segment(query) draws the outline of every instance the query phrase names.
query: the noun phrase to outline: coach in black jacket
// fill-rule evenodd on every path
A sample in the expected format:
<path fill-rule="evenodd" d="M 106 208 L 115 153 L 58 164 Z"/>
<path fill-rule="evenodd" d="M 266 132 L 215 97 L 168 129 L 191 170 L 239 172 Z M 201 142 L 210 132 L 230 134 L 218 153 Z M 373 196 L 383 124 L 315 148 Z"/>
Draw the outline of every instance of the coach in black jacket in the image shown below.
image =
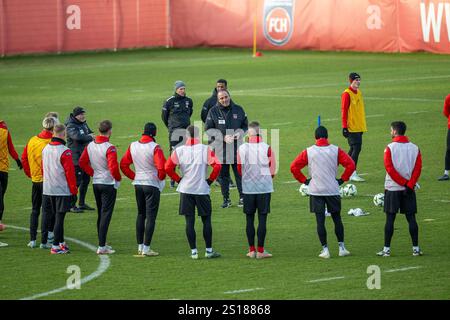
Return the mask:
<path fill-rule="evenodd" d="M 248 129 L 248 123 L 247 116 L 242 107 L 231 101 L 229 92 L 226 90 L 220 90 L 217 95 L 218 101 L 216 105 L 210 110 L 207 116 L 205 124 L 205 129 L 210 138 L 213 147 L 217 156 L 222 162 L 222 167 L 220 177 L 222 179 L 221 188 L 224 201 L 222 208 L 226 208 L 231 206 L 231 201 L 229 198 L 229 178 L 230 180 L 229 165 L 231 164 L 235 177 L 240 197 L 238 206 L 243 206 L 243 199 L 241 178 L 237 170 L 237 148 L 242 144 L 244 136 Z"/>
<path fill-rule="evenodd" d="M 174 95 L 167 99 L 162 108 L 162 120 L 168 129 L 169 133 L 170 154 L 178 143 L 180 143 L 185 136 L 186 135 L 185 130 L 190 124 L 190 118 L 193 112 L 193 103 L 192 99 L 186 96 L 186 87 L 184 82 L 179 80 L 175 82 L 174 89 L 175 90 Z M 172 189 L 176 183 L 172 180 L 170 184 Z M 178 129 L 182 129 L 184 130 L 176 130 Z"/>
<path fill-rule="evenodd" d="M 76 206 L 77 196 L 73 197 L 71 205 L 71 212 L 79 213 L 85 210 L 95 210 L 84 202 L 90 180 L 90 176 L 83 171 L 79 166 L 79 159 L 86 146 L 94 139 L 93 131 L 88 126 L 86 122 L 85 109 L 81 107 L 75 107 L 65 123 L 66 127 L 67 143 L 68 148 L 72 151 L 72 155 L 75 168 L 77 182 L 77 186 L 79 190 L 79 207 Z"/>
<path fill-rule="evenodd" d="M 203 123 L 205 123 L 209 110 L 217 104 L 217 95 L 218 91 L 223 90 L 228 90 L 227 85 L 227 81 L 224 79 L 220 79 L 216 81 L 216 86 L 213 91 L 211 96 L 204 102 L 201 112 L 201 119 Z"/>

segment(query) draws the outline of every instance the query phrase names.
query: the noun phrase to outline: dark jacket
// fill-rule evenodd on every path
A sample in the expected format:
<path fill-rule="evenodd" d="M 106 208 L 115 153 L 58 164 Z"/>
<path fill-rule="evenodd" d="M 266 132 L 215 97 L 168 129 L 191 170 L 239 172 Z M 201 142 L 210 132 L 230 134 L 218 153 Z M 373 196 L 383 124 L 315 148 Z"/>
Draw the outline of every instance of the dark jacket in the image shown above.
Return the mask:
<path fill-rule="evenodd" d="M 181 128 L 186 129 L 190 124 L 190 118 L 193 112 L 193 103 L 192 99 L 186 96 L 181 96 L 176 93 L 174 95 L 167 99 L 162 108 L 162 120 L 171 133 L 175 129 Z"/>
<path fill-rule="evenodd" d="M 204 102 L 201 112 L 201 119 L 203 123 L 205 123 L 209 110 L 216 105 L 218 101 L 217 96 L 218 93 L 216 88 L 214 88 L 214 89 L 211 96 Z"/>
<path fill-rule="evenodd" d="M 234 144 L 234 155 L 236 155 L 237 148 L 243 141 L 244 135 L 248 129 L 248 121 L 247 116 L 242 107 L 230 101 L 230 106 L 226 108 L 218 103 L 208 112 L 205 124 L 205 130 L 214 129 L 218 129 L 222 134 L 222 140 L 227 133 L 227 129 L 237 130 L 242 129 L 239 139 Z M 224 159 L 225 154 L 230 146 L 223 142 L 223 155 L 221 156 L 219 151 L 216 150 L 218 157 Z M 215 140 L 213 132 L 207 132 L 210 136 L 210 142 Z M 216 143 L 214 149 L 218 147 Z"/>
<path fill-rule="evenodd" d="M 201 119 L 203 123 L 205 123 L 209 110 L 217 104 L 217 90 L 215 87 L 214 89 L 211 96 L 204 102 L 201 112 Z"/>
<path fill-rule="evenodd" d="M 72 154 L 74 165 L 78 165 L 79 159 L 84 149 L 90 142 L 94 140 L 90 134 L 94 132 L 89 128 L 86 122 L 81 122 L 76 119 L 71 112 L 69 117 L 65 123 L 66 127 L 67 143 L 68 148 L 72 151 Z"/>

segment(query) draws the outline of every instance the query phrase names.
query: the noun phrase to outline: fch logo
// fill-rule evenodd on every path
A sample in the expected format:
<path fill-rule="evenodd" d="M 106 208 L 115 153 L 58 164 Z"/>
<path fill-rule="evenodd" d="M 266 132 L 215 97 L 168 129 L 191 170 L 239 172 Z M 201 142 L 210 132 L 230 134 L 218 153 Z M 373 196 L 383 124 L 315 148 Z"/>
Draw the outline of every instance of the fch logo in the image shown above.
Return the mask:
<path fill-rule="evenodd" d="M 264 34 L 267 40 L 274 45 L 278 46 L 282 46 L 287 43 L 290 39 L 292 32 L 294 23 L 293 18 L 294 0 L 265 0 L 264 5 Z"/>

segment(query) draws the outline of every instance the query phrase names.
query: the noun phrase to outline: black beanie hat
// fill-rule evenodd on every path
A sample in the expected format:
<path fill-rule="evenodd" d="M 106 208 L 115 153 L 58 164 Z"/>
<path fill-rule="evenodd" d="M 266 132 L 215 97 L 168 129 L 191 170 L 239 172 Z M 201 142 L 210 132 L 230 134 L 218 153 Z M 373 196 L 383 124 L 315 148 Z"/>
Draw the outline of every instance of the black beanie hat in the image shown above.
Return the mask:
<path fill-rule="evenodd" d="M 79 106 L 78 106 L 74 108 L 72 113 L 74 117 L 75 117 L 81 114 L 86 112 L 84 108 Z"/>
<path fill-rule="evenodd" d="M 147 135 L 153 137 L 157 136 L 156 135 L 157 129 L 155 124 L 150 122 L 148 123 L 146 123 L 144 127 L 144 133 L 142 134 Z"/>
<path fill-rule="evenodd" d="M 360 75 L 357 73 L 353 72 L 349 74 L 349 81 L 352 82 L 356 79 L 361 79 Z"/>
<path fill-rule="evenodd" d="M 317 139 L 324 138 L 328 138 L 328 133 L 327 129 L 323 126 L 319 126 L 315 131 L 315 138 Z"/>

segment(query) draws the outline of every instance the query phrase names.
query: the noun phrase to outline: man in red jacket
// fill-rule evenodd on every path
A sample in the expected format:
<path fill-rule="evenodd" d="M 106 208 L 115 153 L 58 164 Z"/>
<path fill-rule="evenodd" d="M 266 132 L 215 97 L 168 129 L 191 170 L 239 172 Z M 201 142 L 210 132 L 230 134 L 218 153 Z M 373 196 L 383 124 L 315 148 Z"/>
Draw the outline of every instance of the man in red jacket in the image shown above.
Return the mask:
<path fill-rule="evenodd" d="M 90 142 L 81 155 L 79 162 L 80 168 L 93 178 L 93 186 L 98 212 L 97 227 L 99 243 L 97 254 L 111 254 L 115 252 L 111 247 L 106 245 L 106 239 L 109 226 L 112 216 L 116 199 L 117 189 L 120 184 L 121 177 L 118 164 L 116 147 L 109 142 L 112 131 L 112 124 L 110 120 L 105 120 L 99 123 L 99 134 L 94 141 Z"/>
<path fill-rule="evenodd" d="M 120 164 L 121 170 L 129 179 L 133 180 L 138 211 L 136 222 L 136 234 L 139 256 L 158 256 L 158 252 L 151 250 L 150 246 L 153 235 L 160 202 L 160 194 L 165 185 L 165 178 L 166 174 L 164 168 L 166 159 L 160 146 L 156 143 L 155 138 L 157 130 L 155 123 L 147 123 L 144 128 L 144 131 L 140 140 L 132 143 L 131 144 L 122 158 Z M 130 169 L 131 164 L 134 164 L 135 172 Z"/>
<path fill-rule="evenodd" d="M 386 171 L 385 184 L 384 212 L 386 213 L 385 236 L 385 244 L 383 250 L 377 253 L 378 256 L 386 257 L 390 256 L 390 245 L 394 230 L 394 221 L 398 212 L 405 214 L 407 220 L 409 225 L 409 230 L 413 245 L 413 256 L 419 256 L 423 254 L 418 244 L 418 227 L 415 216 L 417 209 L 416 197 L 414 188 L 421 174 L 422 163 L 420 150 L 415 144 L 411 143 L 405 134 L 406 130 L 406 123 L 399 121 L 391 123 L 391 133 L 392 141 L 386 148 L 384 154 L 384 163 Z"/>
<path fill-rule="evenodd" d="M 448 95 L 447 95 L 445 99 L 443 112 L 444 116 L 448 119 L 448 123 L 447 142 L 447 146 L 445 160 L 445 168 L 443 176 L 442 176 L 437 180 L 441 181 L 445 181 L 450 180 L 449 176 L 450 166 L 450 94 Z"/>

